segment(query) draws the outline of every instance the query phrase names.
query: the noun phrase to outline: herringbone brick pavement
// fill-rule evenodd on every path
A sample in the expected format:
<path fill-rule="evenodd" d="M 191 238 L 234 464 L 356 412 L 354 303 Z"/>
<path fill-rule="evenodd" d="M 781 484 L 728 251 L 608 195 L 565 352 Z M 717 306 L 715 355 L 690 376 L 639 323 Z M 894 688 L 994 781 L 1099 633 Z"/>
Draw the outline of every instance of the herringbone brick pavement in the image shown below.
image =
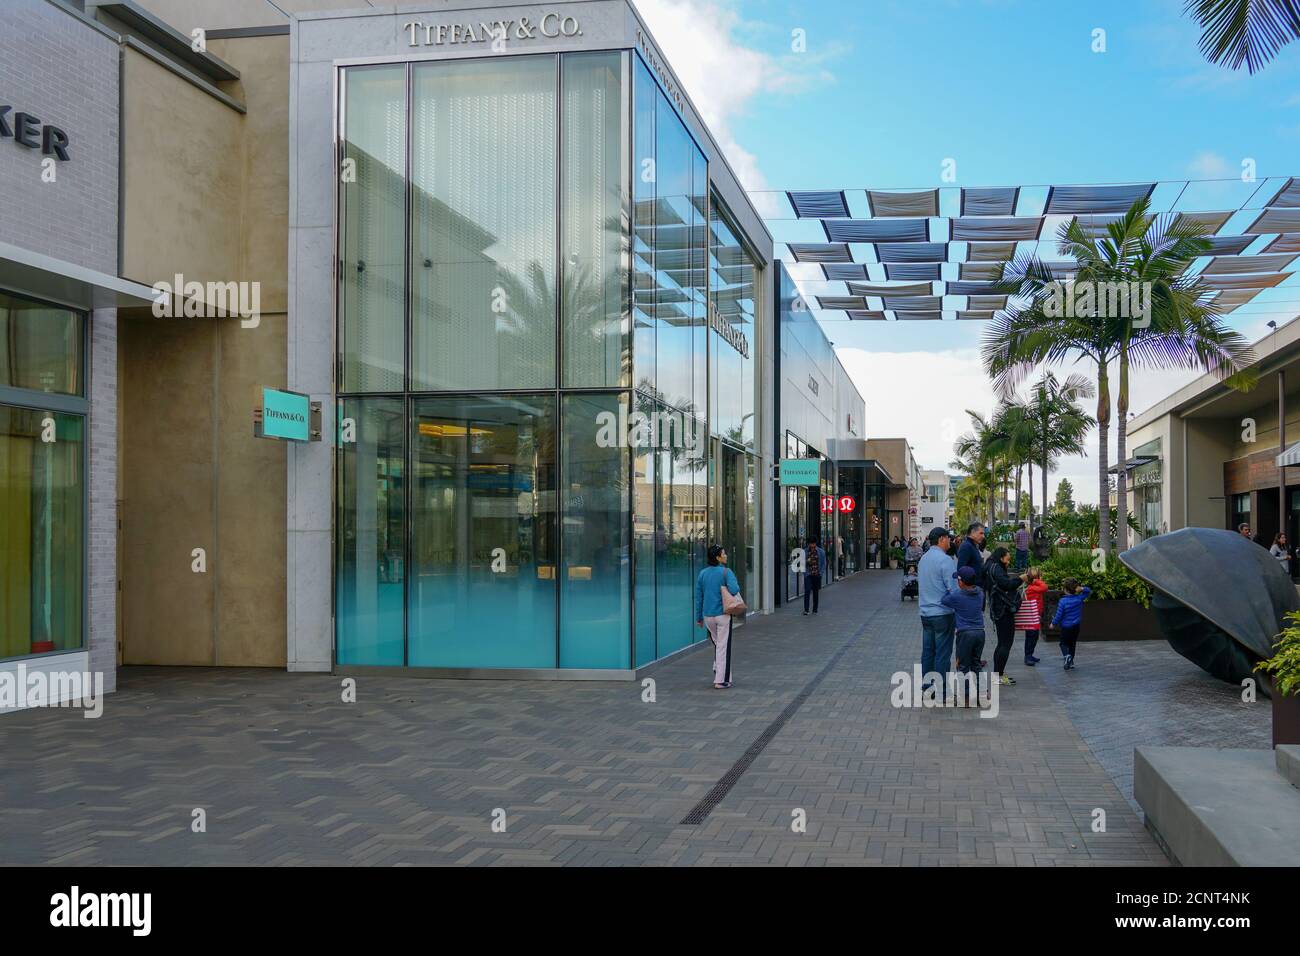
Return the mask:
<path fill-rule="evenodd" d="M 712 691 L 707 653 L 694 653 L 655 672 L 656 703 L 642 702 L 642 684 L 464 681 L 358 677 L 358 703 L 342 703 L 339 677 L 252 670 L 125 668 L 98 721 L 68 710 L 27 711 L 0 718 L 0 864 L 683 865 L 998 864 L 1031 865 L 1164 864 L 1165 859 L 1039 675 L 1019 669 L 1020 684 L 1003 690 L 997 719 L 951 709 L 896 709 L 890 704 L 891 675 L 919 661 L 920 631 L 915 603 L 899 603 L 895 572 L 866 572 L 825 589 L 822 614 L 806 617 L 785 608 L 736 632 L 735 688 Z M 680 822 L 749 751 L 748 766 L 697 826 Z M 1106 832 L 1090 830 L 1095 807 L 1107 811 Z M 756 744 L 786 708 L 785 721 L 762 748 Z M 800 703 L 799 695 L 841 650 L 841 655 Z M 196 807 L 206 812 L 206 833 L 190 827 Z M 791 829 L 798 811 L 806 816 L 806 833 Z M 505 832 L 492 830 L 496 810 L 504 813 Z"/>

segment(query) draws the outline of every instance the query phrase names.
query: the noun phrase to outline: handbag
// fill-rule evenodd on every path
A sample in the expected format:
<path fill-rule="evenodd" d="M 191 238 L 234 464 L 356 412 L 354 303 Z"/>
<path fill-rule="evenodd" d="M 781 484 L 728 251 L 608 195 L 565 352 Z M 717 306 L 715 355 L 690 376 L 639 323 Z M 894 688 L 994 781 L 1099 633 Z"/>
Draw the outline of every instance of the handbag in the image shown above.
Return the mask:
<path fill-rule="evenodd" d="M 720 586 L 722 605 L 724 614 L 734 617 L 744 617 L 747 612 L 747 606 L 740 594 L 732 595 L 725 584 Z"/>

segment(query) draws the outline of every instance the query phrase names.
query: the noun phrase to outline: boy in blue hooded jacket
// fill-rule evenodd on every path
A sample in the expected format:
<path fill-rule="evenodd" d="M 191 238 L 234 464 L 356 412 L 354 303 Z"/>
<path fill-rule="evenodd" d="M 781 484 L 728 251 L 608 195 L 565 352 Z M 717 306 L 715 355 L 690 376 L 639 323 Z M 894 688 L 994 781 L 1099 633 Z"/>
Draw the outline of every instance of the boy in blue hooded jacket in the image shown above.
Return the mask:
<path fill-rule="evenodd" d="M 1068 578 L 1062 584 L 1064 593 L 1058 603 L 1052 621 L 1052 626 L 1059 626 L 1061 633 L 1060 647 L 1064 658 L 1064 670 L 1074 669 L 1075 652 L 1081 624 L 1082 604 L 1091 593 L 1089 588 L 1085 586 L 1081 588 L 1076 579 Z"/>

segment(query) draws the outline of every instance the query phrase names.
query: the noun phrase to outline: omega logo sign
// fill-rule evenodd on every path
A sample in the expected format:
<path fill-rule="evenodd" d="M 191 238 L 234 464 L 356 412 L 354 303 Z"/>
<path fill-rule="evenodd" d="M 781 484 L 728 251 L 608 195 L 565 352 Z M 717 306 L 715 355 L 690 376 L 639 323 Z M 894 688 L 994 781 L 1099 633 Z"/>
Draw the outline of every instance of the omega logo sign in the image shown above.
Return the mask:
<path fill-rule="evenodd" d="M 710 325 L 722 338 L 745 358 L 749 359 L 749 344 L 745 335 L 724 319 L 714 304 L 710 302 L 709 309 Z"/>
<path fill-rule="evenodd" d="M 66 161 L 70 158 L 67 149 L 69 139 L 65 132 L 56 126 L 44 124 L 35 116 L 26 112 L 17 112 L 12 114 L 12 125 L 8 118 L 13 107 L 6 105 L 0 105 L 0 137 L 9 137 L 19 144 L 31 149 L 40 149 L 42 153 L 56 156 L 59 160 Z"/>
<path fill-rule="evenodd" d="M 546 13 L 536 24 L 527 17 L 521 17 L 517 20 L 494 20 L 475 23 L 431 24 L 415 21 L 405 22 L 401 28 L 408 33 L 408 46 L 487 43 L 504 40 L 530 40 L 539 38 L 573 37 L 582 36 L 582 29 L 576 16 Z"/>

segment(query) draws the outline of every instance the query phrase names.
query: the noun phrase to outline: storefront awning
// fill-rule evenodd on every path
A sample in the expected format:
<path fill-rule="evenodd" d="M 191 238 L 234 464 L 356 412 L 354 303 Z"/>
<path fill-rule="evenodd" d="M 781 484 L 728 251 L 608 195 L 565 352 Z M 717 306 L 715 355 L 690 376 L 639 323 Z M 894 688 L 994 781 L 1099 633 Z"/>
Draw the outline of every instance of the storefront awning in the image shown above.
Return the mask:
<path fill-rule="evenodd" d="M 1136 468 L 1149 463 L 1160 460 L 1155 456 L 1142 455 L 1129 458 L 1124 463 L 1111 466 L 1107 472 L 1111 474 L 1118 474 L 1121 468 L 1126 474 L 1132 472 Z"/>
<path fill-rule="evenodd" d="M 151 306 L 154 300 L 153 290 L 148 286 L 4 243 L 0 243 L 0 288 L 85 310 L 105 308 Z"/>
<path fill-rule="evenodd" d="M 1297 442 L 1275 458 L 1275 465 L 1279 467 L 1284 467 L 1300 465 L 1300 442 Z"/>

